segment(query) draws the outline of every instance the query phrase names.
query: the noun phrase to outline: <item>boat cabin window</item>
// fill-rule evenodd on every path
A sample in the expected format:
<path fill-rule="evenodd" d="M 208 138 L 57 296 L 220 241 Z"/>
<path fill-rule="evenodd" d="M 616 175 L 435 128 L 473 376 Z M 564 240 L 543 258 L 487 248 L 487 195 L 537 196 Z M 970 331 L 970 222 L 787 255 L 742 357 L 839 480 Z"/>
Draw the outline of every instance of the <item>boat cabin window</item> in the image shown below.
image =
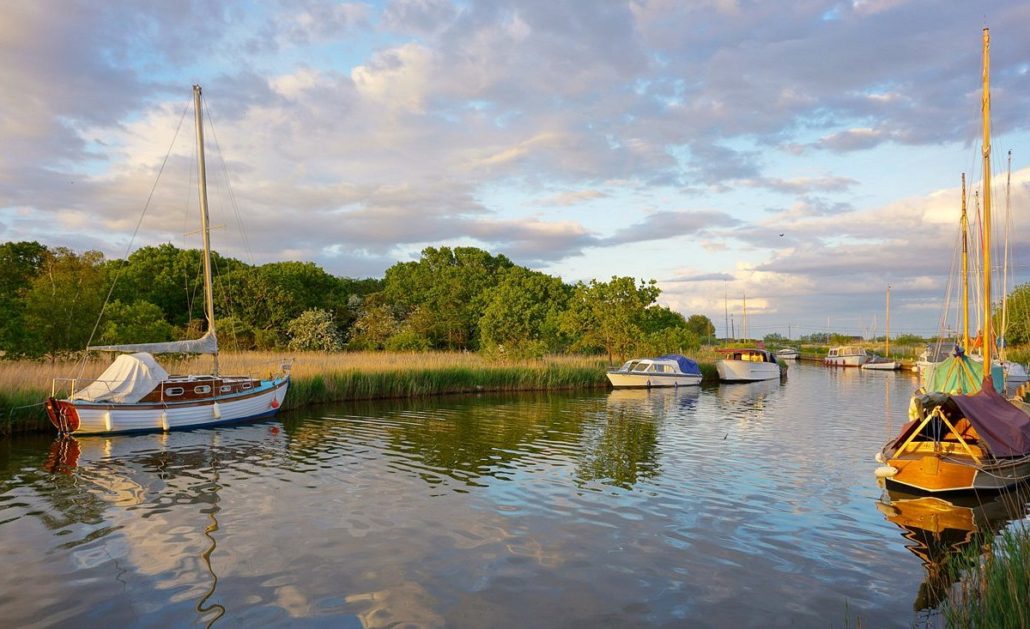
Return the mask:
<path fill-rule="evenodd" d="M 173 387 L 164 389 L 164 395 L 166 396 L 173 397 L 182 395 L 184 393 L 184 389 L 181 387 Z"/>
<path fill-rule="evenodd" d="M 211 392 L 211 387 L 208 385 L 199 385 L 194 387 L 193 391 L 197 394 L 207 394 Z"/>
<path fill-rule="evenodd" d="M 246 382 L 248 383 L 243 383 L 241 386 L 241 388 L 245 390 L 247 389 L 251 389 L 252 387 L 252 383 Z"/>
<path fill-rule="evenodd" d="M 221 393 L 226 393 L 231 392 L 232 388 L 231 385 L 223 385 L 219 387 L 220 394 Z"/>
<path fill-rule="evenodd" d="M 644 363 L 639 363 L 634 366 L 632 370 L 636 372 L 647 372 L 652 365 Z"/>

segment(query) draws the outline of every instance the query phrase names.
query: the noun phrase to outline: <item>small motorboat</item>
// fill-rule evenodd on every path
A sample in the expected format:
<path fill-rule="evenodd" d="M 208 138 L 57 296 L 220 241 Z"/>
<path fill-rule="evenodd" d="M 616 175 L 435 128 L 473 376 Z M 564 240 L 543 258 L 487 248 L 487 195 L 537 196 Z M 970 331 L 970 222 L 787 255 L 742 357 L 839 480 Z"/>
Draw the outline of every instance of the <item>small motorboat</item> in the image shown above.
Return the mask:
<path fill-rule="evenodd" d="M 614 388 L 642 387 L 664 387 L 695 386 L 700 384 L 702 376 L 699 366 L 695 361 L 678 354 L 672 354 L 654 358 L 641 358 L 629 360 L 617 369 L 608 371 L 606 375 Z"/>
<path fill-rule="evenodd" d="M 828 366 L 843 367 L 859 367 L 868 361 L 868 355 L 863 347 L 859 346 L 843 346 L 831 348 L 824 360 L 824 364 Z"/>
<path fill-rule="evenodd" d="M 796 349 L 787 347 L 776 351 L 776 357 L 781 359 L 788 360 L 798 360 L 800 356 L 800 352 Z"/>
<path fill-rule="evenodd" d="M 898 362 L 884 357 L 873 355 L 866 362 L 861 365 L 862 369 L 872 370 L 893 371 L 901 369 L 901 364 Z"/>

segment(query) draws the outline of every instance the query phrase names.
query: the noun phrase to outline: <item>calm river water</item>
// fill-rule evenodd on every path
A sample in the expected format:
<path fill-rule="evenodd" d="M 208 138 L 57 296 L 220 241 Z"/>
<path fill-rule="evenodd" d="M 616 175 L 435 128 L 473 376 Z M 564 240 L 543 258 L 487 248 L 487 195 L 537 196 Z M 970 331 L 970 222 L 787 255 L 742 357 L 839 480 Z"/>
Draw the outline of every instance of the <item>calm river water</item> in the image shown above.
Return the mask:
<path fill-rule="evenodd" d="M 457 397 L 312 408 L 263 423 L 189 432 L 56 441 L 45 437 L 0 441 L 0 617 L 7 626 L 215 625 L 533 627 L 676 625 L 731 627 L 841 626 L 859 616 L 864 626 L 906 626 L 927 618 L 918 608 L 934 604 L 918 532 L 903 528 L 904 509 L 882 505 L 872 454 L 901 425 L 915 380 L 911 375 L 830 369 L 792 364 L 788 381 L 669 390 Z M 999 528 L 1021 508 L 965 518 Z"/>

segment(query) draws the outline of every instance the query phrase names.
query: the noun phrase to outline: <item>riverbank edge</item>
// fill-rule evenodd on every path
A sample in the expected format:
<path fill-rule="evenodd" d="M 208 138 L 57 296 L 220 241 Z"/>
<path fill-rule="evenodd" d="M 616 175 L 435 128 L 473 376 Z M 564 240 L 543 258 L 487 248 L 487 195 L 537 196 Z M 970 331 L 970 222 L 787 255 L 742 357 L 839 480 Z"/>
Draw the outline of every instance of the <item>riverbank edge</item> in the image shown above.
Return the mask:
<path fill-rule="evenodd" d="M 389 399 L 410 399 L 443 395 L 482 393 L 584 390 L 608 387 L 605 368 L 548 364 L 538 366 L 448 367 L 374 371 L 351 369 L 291 378 L 290 387 L 281 409 L 287 411 L 320 404 L 364 400 Z M 7 394 L 0 391 L 0 436 L 24 433 L 46 432 L 52 429 L 42 404 L 48 394 L 43 390 Z M 700 363 L 703 384 L 719 382 L 714 363 Z"/>
<path fill-rule="evenodd" d="M 986 555 L 981 554 L 981 543 L 969 551 L 963 564 L 973 566 L 967 570 L 952 572 L 953 578 L 957 583 L 954 587 L 955 594 L 943 605 L 943 614 L 948 627 L 1030 627 L 1030 529 L 1022 526 L 1014 529 L 1007 529 L 995 538 L 985 541 L 989 548 Z"/>

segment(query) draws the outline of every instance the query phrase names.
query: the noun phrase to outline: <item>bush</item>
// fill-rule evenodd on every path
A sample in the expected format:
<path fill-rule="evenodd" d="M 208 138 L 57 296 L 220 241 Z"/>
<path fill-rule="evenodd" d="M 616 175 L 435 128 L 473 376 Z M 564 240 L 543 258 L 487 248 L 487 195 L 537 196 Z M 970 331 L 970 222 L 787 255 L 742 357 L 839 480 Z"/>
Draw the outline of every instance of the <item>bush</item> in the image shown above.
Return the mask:
<path fill-rule="evenodd" d="M 290 348 L 299 351 L 337 351 L 342 349 L 342 342 L 331 312 L 319 309 L 311 309 L 303 313 L 288 324 L 289 344 Z"/>

